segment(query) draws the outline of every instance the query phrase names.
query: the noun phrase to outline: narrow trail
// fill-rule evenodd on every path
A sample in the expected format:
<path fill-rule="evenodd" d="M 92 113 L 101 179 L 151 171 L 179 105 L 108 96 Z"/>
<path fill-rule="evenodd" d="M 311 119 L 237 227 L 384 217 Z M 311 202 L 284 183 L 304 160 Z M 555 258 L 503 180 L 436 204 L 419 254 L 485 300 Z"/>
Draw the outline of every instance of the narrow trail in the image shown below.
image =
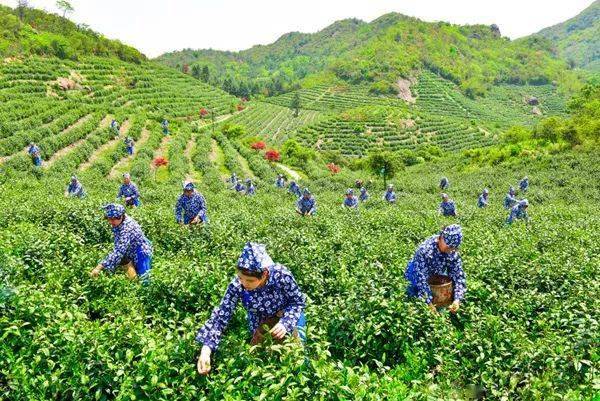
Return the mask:
<path fill-rule="evenodd" d="M 297 172 L 289 167 L 284 165 L 280 163 L 276 163 L 276 166 L 282 170 L 296 181 L 300 180 L 301 179 L 301 175 Z"/>
<path fill-rule="evenodd" d="M 122 142 L 124 137 L 125 137 L 131 126 L 131 120 L 126 120 L 121 126 L 119 132 L 119 136 L 115 139 L 112 140 L 101 146 L 95 150 L 87 161 L 83 163 L 79 166 L 78 170 L 82 171 L 86 170 L 93 165 L 93 163 L 109 149 L 116 147 L 119 142 Z"/>
<path fill-rule="evenodd" d="M 244 177 L 254 179 L 252 180 L 256 179 L 256 177 L 250 167 L 246 159 L 236 150 L 237 158 L 238 161 L 240 165 L 242 171 L 244 175 Z"/>
<path fill-rule="evenodd" d="M 185 178 L 185 181 L 189 181 L 196 182 L 200 181 L 202 176 L 194 167 L 192 159 L 192 155 L 195 149 L 196 145 L 196 136 L 193 134 L 188 142 L 184 152 L 185 157 L 188 162 L 188 171 Z"/>
<path fill-rule="evenodd" d="M 225 159 L 223 151 L 220 147 L 216 140 L 213 138 L 211 141 L 211 151 L 209 155 L 209 159 L 213 164 L 218 171 L 221 177 L 225 179 L 229 178 L 229 171 L 225 165 L 224 161 Z"/>
<path fill-rule="evenodd" d="M 140 148 L 149 138 L 151 132 L 147 128 L 143 128 L 139 139 L 134 145 L 134 151 L 133 155 L 124 158 L 114 165 L 109 174 L 109 178 L 116 178 L 120 175 L 122 171 L 126 170 L 126 168 L 138 152 Z"/>
<path fill-rule="evenodd" d="M 49 159 L 43 163 L 43 168 L 49 169 L 56 161 L 69 153 L 74 149 L 79 146 L 87 140 L 88 136 L 97 130 L 107 128 L 112 118 L 111 116 L 107 115 L 100 123 L 97 129 L 92 131 L 87 135 L 83 138 L 71 144 L 66 147 L 59 150 L 52 155 L 50 159 Z M 74 128 L 68 127 L 74 130 L 75 126 Z"/>
<path fill-rule="evenodd" d="M 88 114 L 66 128 L 58 134 L 65 134 L 79 127 L 86 122 L 92 117 L 92 114 Z M 29 145 L 28 145 L 20 151 L 11 155 L 4 156 L 0 157 L 0 165 L 6 162 L 14 157 L 21 155 L 26 155 Z M 49 123 L 44 125 L 45 126 L 51 123 Z"/>

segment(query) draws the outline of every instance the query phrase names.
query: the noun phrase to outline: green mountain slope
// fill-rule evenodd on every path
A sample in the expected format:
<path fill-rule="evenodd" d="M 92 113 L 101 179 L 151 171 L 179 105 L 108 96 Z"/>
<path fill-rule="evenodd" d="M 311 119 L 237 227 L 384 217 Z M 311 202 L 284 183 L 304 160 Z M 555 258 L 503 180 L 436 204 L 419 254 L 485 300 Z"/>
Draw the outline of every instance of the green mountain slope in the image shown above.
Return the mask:
<path fill-rule="evenodd" d="M 241 96 L 253 94 L 275 95 L 300 87 L 310 87 L 316 84 L 346 83 L 367 85 L 373 94 L 394 94 L 398 78 L 412 76 L 415 71 L 429 69 L 456 83 L 464 93 L 472 97 L 485 94 L 494 85 L 500 83 L 525 84 L 546 84 L 554 81 L 567 90 L 577 86 L 575 74 L 568 71 L 566 63 L 553 55 L 551 42 L 540 38 L 512 41 L 502 37 L 497 26 L 460 26 L 442 22 L 430 23 L 391 12 L 369 23 L 353 19 L 340 21 L 314 34 L 289 33 L 268 46 L 258 46 L 239 52 L 220 52 L 213 50 L 184 50 L 163 55 L 157 59 L 168 65 L 184 69 L 197 77 L 218 85 L 229 92 Z"/>
<path fill-rule="evenodd" d="M 600 0 L 596 0 L 595 2 L 577 16 L 564 22 L 551 27 L 546 28 L 539 32 L 536 36 L 540 36 L 549 40 L 555 45 L 559 55 L 568 60 L 571 65 L 584 68 L 600 71 Z"/>
<path fill-rule="evenodd" d="M 76 59 L 82 56 L 90 56 L 115 57 L 125 61 L 140 63 L 147 58 L 135 48 L 125 45 L 118 41 L 107 39 L 83 25 L 77 25 L 65 18 L 28 7 L 15 9 L 0 5 L 0 57 L 8 57 L 29 54 L 52 56 L 56 56 L 63 59 Z"/>

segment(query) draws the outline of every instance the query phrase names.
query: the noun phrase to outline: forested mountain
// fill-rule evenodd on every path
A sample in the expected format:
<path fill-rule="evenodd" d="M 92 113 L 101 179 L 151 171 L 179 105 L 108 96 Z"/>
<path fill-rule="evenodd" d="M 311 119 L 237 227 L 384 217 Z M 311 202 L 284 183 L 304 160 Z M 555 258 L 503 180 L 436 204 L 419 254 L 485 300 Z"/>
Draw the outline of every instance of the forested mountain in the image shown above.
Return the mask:
<path fill-rule="evenodd" d="M 220 86 L 228 92 L 241 96 L 253 94 L 275 95 L 301 87 L 308 88 L 318 84 L 367 84 L 372 94 L 394 94 L 397 90 L 396 80 L 413 76 L 426 68 L 456 83 L 465 94 L 471 97 L 483 95 L 494 85 L 500 83 L 523 84 L 545 84 L 553 82 L 568 90 L 577 86 L 575 74 L 567 70 L 567 64 L 552 52 L 553 47 L 550 41 L 539 36 L 513 41 L 501 36 L 500 27 L 483 25 L 461 26 L 443 22 L 431 23 L 391 12 L 369 23 L 354 19 L 339 21 L 316 33 L 308 34 L 294 32 L 286 34 L 270 45 L 262 45 L 238 52 L 223 52 L 212 50 L 184 50 L 163 55 L 157 59 L 170 66 L 180 68 L 203 80 Z"/>
<path fill-rule="evenodd" d="M 577 16 L 562 23 L 544 29 L 535 35 L 550 40 L 554 45 L 558 54 L 567 60 L 572 67 L 580 67 L 597 71 L 600 71 L 600 0 L 596 0 L 586 9 Z"/>

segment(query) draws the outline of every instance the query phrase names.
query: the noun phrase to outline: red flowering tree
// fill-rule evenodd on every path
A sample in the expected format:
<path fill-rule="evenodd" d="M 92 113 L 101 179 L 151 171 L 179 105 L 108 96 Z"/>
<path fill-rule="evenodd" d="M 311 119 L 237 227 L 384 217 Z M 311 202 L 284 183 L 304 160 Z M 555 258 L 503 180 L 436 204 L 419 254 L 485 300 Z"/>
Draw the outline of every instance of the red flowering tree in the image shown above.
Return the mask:
<path fill-rule="evenodd" d="M 167 166 L 168 164 L 168 160 L 165 158 L 161 156 L 156 158 L 153 161 L 154 166 L 157 168 L 163 166 Z"/>
<path fill-rule="evenodd" d="M 271 149 L 265 152 L 265 159 L 266 159 L 271 162 L 275 162 L 280 161 L 281 157 L 280 153 L 277 150 Z"/>
<path fill-rule="evenodd" d="M 200 116 L 202 117 L 206 117 L 209 113 L 207 109 L 205 108 L 201 108 L 199 112 Z"/>
<path fill-rule="evenodd" d="M 337 174 L 341 172 L 341 167 L 333 163 L 329 163 L 326 165 L 328 169 L 329 169 L 332 174 Z"/>
<path fill-rule="evenodd" d="M 251 148 L 255 150 L 261 150 L 265 149 L 266 145 L 265 142 L 261 141 L 258 141 L 251 144 Z"/>

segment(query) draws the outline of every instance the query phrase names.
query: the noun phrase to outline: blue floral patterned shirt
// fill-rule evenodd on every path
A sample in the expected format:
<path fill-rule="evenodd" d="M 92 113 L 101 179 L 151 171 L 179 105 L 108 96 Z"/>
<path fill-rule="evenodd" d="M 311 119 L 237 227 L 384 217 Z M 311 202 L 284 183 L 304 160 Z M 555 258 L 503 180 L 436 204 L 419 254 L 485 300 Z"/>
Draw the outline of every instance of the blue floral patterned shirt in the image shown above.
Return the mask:
<path fill-rule="evenodd" d="M 520 181 L 519 186 L 522 191 L 526 191 L 528 189 L 529 183 L 528 179 L 524 179 Z"/>
<path fill-rule="evenodd" d="M 101 263 L 108 271 L 114 271 L 117 265 L 125 258 L 131 261 L 137 266 L 138 253 L 148 256 L 152 256 L 152 247 L 150 241 L 145 237 L 139 224 L 129 216 L 125 216 L 123 222 L 118 226 L 112 229 L 114 236 L 114 249 Z"/>
<path fill-rule="evenodd" d="M 343 204 L 345 206 L 349 208 L 357 208 L 359 203 L 358 200 L 359 199 L 355 196 L 351 196 L 353 197 L 345 197 Z"/>
<path fill-rule="evenodd" d="M 233 188 L 236 192 L 243 192 L 245 191 L 245 187 L 242 183 L 238 181 Z"/>
<path fill-rule="evenodd" d="M 284 188 L 285 186 L 285 182 L 284 178 L 279 177 L 276 181 L 276 184 L 275 184 L 277 188 Z"/>
<path fill-rule="evenodd" d="M 385 192 L 383 199 L 388 202 L 395 202 L 396 200 L 396 195 L 394 191 L 389 191 L 389 190 Z"/>
<path fill-rule="evenodd" d="M 300 187 L 295 183 L 291 183 L 289 186 L 288 191 L 291 193 L 297 195 L 295 196 L 300 196 L 302 195 Z"/>
<path fill-rule="evenodd" d="M 369 199 L 369 195 L 368 192 L 361 192 L 359 196 L 359 200 L 362 202 L 364 202 L 368 200 Z"/>
<path fill-rule="evenodd" d="M 423 242 L 418 248 L 408 265 L 405 273 L 405 277 L 415 289 L 416 296 L 425 300 L 427 304 L 432 302 L 433 296 L 428 283 L 429 277 L 433 275 L 440 274 L 449 276 L 453 282 L 453 294 L 454 300 L 463 300 L 466 292 L 466 277 L 462 267 L 462 261 L 460 255 L 456 252 L 448 254 L 441 252 L 438 247 L 438 239 L 439 235 L 434 235 Z"/>
<path fill-rule="evenodd" d="M 85 192 L 82 185 L 79 181 L 74 182 L 76 183 L 70 182 L 67 188 L 67 191 L 70 196 L 76 197 L 80 197 L 80 198 L 85 196 Z"/>
<path fill-rule="evenodd" d="M 137 187 L 134 183 L 130 182 L 129 184 L 123 184 L 121 185 L 118 193 L 117 198 L 121 198 L 121 197 L 125 198 L 132 197 L 132 200 L 137 200 L 139 197 L 139 192 Z"/>
<path fill-rule="evenodd" d="M 512 195 L 511 194 L 507 194 L 504 200 L 504 208 L 507 209 L 507 210 L 512 208 L 517 203 L 517 199 Z"/>
<path fill-rule="evenodd" d="M 229 284 L 220 305 L 214 309 L 210 318 L 198 332 L 195 340 L 209 347 L 213 351 L 217 349 L 223 333 L 235 310 L 237 304 L 241 301 L 243 306 L 247 311 L 248 327 L 251 334 L 258 328 L 260 322 L 268 318 L 273 317 L 280 311 L 284 312 L 279 322 L 286 328 L 288 333 L 292 333 L 296 326 L 305 306 L 305 297 L 299 288 L 291 272 L 284 266 L 277 264 L 269 267 L 269 276 L 265 285 L 254 290 L 245 290 L 237 276 Z"/>
<path fill-rule="evenodd" d="M 456 216 L 456 209 L 454 201 L 450 200 L 446 202 L 444 202 L 444 201 L 440 203 L 440 212 L 445 216 Z"/>
<path fill-rule="evenodd" d="M 303 214 L 314 214 L 316 211 L 317 207 L 315 198 L 311 196 L 311 197 L 307 199 L 303 196 L 298 199 L 298 200 L 296 204 L 298 210 Z"/>
<path fill-rule="evenodd" d="M 195 218 L 198 217 L 202 222 L 206 222 L 207 217 L 206 214 L 206 202 L 204 197 L 198 192 L 194 191 L 192 195 L 188 197 L 184 194 L 180 195 L 177 201 L 175 209 L 175 217 L 177 222 L 187 224 Z"/>
<path fill-rule="evenodd" d="M 478 202 L 478 206 L 479 208 L 483 208 L 487 206 L 488 206 L 488 202 L 487 197 L 485 197 L 482 193 L 479 197 Z"/>
<path fill-rule="evenodd" d="M 40 152 L 40 148 L 36 145 L 32 145 L 34 146 L 30 146 L 28 150 L 29 155 L 34 156 L 39 156 Z"/>
<path fill-rule="evenodd" d="M 513 206 L 506 223 L 510 224 L 515 220 L 520 219 L 524 219 L 525 221 L 529 221 L 529 216 L 528 218 L 527 210 L 523 208 L 519 205 L 518 204 L 514 206 Z"/>
<path fill-rule="evenodd" d="M 255 193 L 255 186 L 252 184 L 251 184 L 246 187 L 246 194 L 249 195 L 254 195 Z"/>

